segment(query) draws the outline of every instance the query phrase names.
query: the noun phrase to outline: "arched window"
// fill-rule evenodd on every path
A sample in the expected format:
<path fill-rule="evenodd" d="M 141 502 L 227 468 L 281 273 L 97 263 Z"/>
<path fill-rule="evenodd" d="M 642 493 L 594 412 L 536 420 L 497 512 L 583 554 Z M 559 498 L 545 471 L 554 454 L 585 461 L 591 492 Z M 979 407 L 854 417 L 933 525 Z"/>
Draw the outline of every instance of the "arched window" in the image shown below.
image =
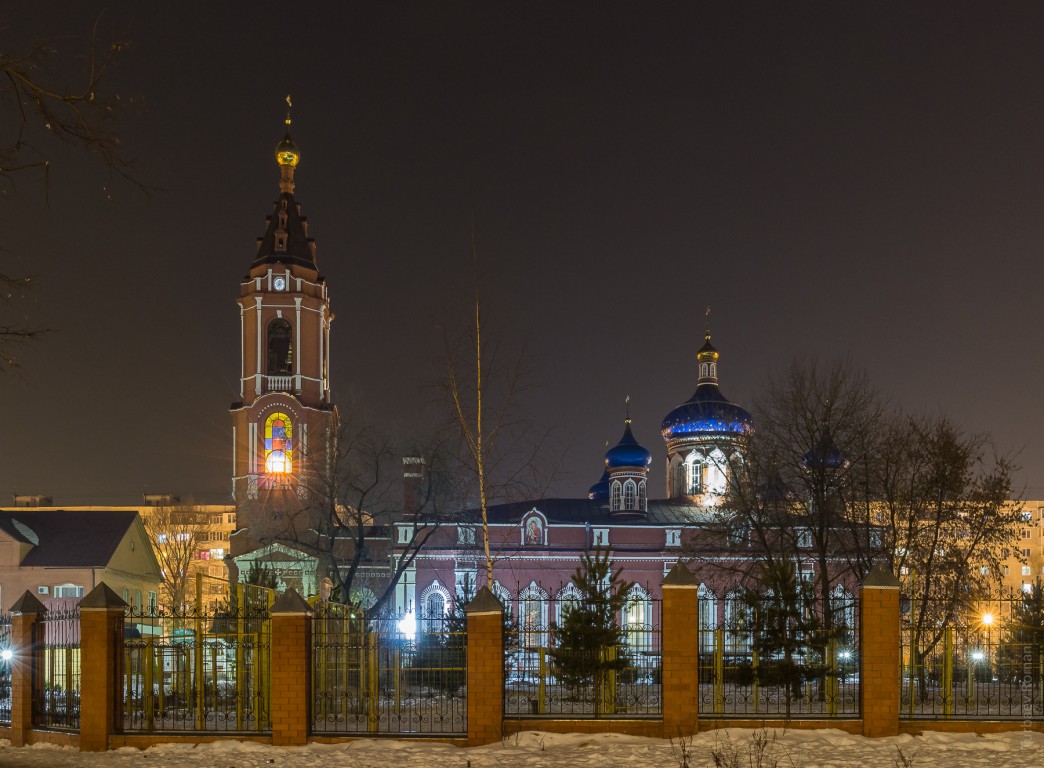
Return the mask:
<path fill-rule="evenodd" d="M 547 647 L 547 594 L 534 581 L 519 593 L 519 623 L 522 636 L 523 648 Z"/>
<path fill-rule="evenodd" d="M 557 622 L 560 626 L 567 612 L 580 605 L 582 597 L 580 590 L 571 582 L 561 590 L 556 597 L 557 605 Z"/>
<path fill-rule="evenodd" d="M 450 604 L 450 597 L 448 591 L 436 580 L 423 590 L 420 597 L 421 625 L 422 631 L 429 633 L 440 632 L 444 630 L 444 623 Z"/>
<path fill-rule="evenodd" d="M 646 480 L 641 480 L 638 485 L 638 509 L 642 511 L 647 511 L 647 503 Z"/>
<path fill-rule="evenodd" d="M 725 493 L 727 489 L 727 478 L 726 471 L 728 464 L 727 460 L 723 452 L 720 449 L 716 448 L 709 453 L 709 459 L 706 470 L 706 491 L 712 494 L 716 494 L 720 495 Z"/>
<path fill-rule="evenodd" d="M 624 483 L 623 490 L 623 509 L 628 510 L 632 510 L 636 509 L 636 485 L 634 481 L 629 479 Z"/>
<path fill-rule="evenodd" d="M 709 374 L 711 378 L 716 378 L 716 363 L 711 363 L 710 365 Z"/>
<path fill-rule="evenodd" d="M 686 465 L 680 461 L 676 461 L 671 465 L 672 479 L 672 483 L 671 487 L 673 490 L 672 497 L 680 497 L 686 495 L 688 491 L 686 479 Z"/>
<path fill-rule="evenodd" d="M 700 366 L 700 378 L 707 378 L 709 374 L 709 367 L 707 363 L 702 363 Z"/>
<path fill-rule="evenodd" d="M 611 511 L 618 511 L 621 507 L 621 483 L 618 481 L 614 481 L 611 485 L 611 503 L 610 507 Z"/>
<path fill-rule="evenodd" d="M 628 593 L 623 612 L 623 621 L 624 639 L 630 650 L 635 651 L 648 651 L 652 649 L 652 604 L 648 594 L 641 586 L 634 585 Z"/>
<path fill-rule="evenodd" d="M 504 608 L 506 618 L 510 618 L 512 614 L 511 607 L 511 593 L 497 581 L 495 580 L 491 588 L 491 592 L 499 599 Z"/>
<path fill-rule="evenodd" d="M 268 325 L 267 346 L 267 375 L 284 376 L 293 374 L 293 358 L 292 329 L 290 323 L 281 318 L 277 318 Z"/>
<path fill-rule="evenodd" d="M 272 414 L 266 419 L 264 437 L 265 465 L 265 472 L 271 474 L 288 474 L 292 472 L 293 454 L 292 425 L 288 415 L 278 412 Z"/>
<path fill-rule="evenodd" d="M 687 495 L 696 495 L 703 492 L 703 485 L 704 457 L 694 452 L 689 455 L 686 459 L 686 465 Z"/>
<path fill-rule="evenodd" d="M 838 584 L 830 592 L 830 604 L 832 616 L 833 626 L 840 630 L 840 635 L 843 643 L 850 643 L 854 637 L 855 631 L 855 602 L 852 594 L 842 585 Z"/>
<path fill-rule="evenodd" d="M 727 594 L 725 600 L 725 651 L 733 653 L 747 653 L 751 651 L 753 638 L 753 612 L 750 606 L 743 599 L 745 593 L 738 587 Z"/>
<path fill-rule="evenodd" d="M 713 592 L 702 583 L 698 589 L 698 620 L 699 642 L 700 651 L 704 653 L 711 653 L 714 649 L 714 638 L 713 633 L 718 627 L 716 598 Z"/>

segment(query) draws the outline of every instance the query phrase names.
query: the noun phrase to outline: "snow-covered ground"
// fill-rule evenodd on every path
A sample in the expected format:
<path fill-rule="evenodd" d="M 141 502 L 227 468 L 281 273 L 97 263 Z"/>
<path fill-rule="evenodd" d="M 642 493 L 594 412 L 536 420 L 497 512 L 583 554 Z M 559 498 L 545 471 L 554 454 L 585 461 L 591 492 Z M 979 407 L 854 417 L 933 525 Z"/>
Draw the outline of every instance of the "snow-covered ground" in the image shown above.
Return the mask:
<path fill-rule="evenodd" d="M 408 740 L 362 740 L 346 744 L 280 748 L 252 743 L 230 741 L 199 745 L 181 744 L 157 745 L 145 751 L 129 748 L 93 754 L 45 745 L 17 749 L 0 740 L 0 766 L 51 768 L 141 766 L 148 768 L 350 768 L 512 768 L 519 766 L 542 768 L 579 768 L 589 766 L 612 768 L 678 767 L 682 766 L 681 742 L 611 734 L 594 735 L 527 732 L 494 745 L 467 749 Z M 775 732 L 775 742 L 769 745 L 768 756 L 778 760 L 778 768 L 890 768 L 899 764 L 899 747 L 913 768 L 942 766 L 946 768 L 1041 768 L 1044 764 L 1044 734 L 1024 732 L 993 735 L 927 733 L 920 737 L 866 739 L 831 729 Z M 773 766 L 772 761 L 748 762 L 747 752 L 754 731 L 745 728 L 702 733 L 687 741 L 690 768 L 714 767 L 712 750 L 734 749 L 741 757 L 736 766 Z"/>

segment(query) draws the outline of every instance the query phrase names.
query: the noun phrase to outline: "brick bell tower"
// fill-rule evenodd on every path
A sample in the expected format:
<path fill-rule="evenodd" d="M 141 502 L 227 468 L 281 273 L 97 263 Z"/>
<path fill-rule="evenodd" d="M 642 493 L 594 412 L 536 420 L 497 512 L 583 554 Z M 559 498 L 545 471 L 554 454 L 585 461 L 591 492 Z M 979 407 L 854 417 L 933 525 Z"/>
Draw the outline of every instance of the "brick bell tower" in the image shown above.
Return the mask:
<path fill-rule="evenodd" d="M 327 285 L 317 268 L 315 241 L 308 236 L 308 222 L 295 198 L 295 171 L 302 156 L 290 136 L 291 118 L 287 113 L 285 138 L 275 147 L 280 192 L 248 272 L 241 285 L 239 299 L 241 348 L 239 401 L 231 405 L 233 436 L 233 495 L 238 507 L 238 531 L 232 538 L 232 555 L 238 555 L 286 537 L 296 520 L 306 510 L 309 490 L 321 487 L 321 476 L 335 436 L 339 416 L 330 398 L 329 361 L 331 315 Z"/>

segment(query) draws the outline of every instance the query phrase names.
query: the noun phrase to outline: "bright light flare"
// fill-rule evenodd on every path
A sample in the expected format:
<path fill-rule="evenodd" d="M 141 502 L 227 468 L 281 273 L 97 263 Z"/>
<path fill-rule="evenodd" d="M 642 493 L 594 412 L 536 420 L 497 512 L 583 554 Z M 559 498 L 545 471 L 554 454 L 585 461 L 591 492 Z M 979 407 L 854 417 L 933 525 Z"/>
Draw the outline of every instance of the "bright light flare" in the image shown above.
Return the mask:
<path fill-rule="evenodd" d="M 989 613 L 984 613 L 981 618 L 981 621 L 984 626 L 991 626 L 994 622 L 994 618 L 993 614 Z"/>
<path fill-rule="evenodd" d="M 11 661 L 14 655 L 12 650 L 8 649 L 3 649 L 0 653 L 0 660 L 7 662 Z"/>
<path fill-rule="evenodd" d="M 399 632 L 405 635 L 408 639 L 412 640 L 415 638 L 417 627 L 416 619 L 413 613 L 410 612 L 405 614 L 397 623 L 397 628 Z"/>
<path fill-rule="evenodd" d="M 971 657 L 972 661 L 979 662 L 983 661 L 985 659 L 985 655 L 983 651 L 979 650 L 976 650 L 971 653 Z"/>

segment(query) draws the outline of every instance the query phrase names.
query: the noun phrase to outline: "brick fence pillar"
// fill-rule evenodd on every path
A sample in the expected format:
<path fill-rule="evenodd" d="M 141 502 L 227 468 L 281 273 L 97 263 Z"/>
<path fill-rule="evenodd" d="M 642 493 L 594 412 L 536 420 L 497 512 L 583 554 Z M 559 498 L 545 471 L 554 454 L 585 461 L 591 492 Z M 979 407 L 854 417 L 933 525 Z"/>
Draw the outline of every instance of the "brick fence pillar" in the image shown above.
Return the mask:
<path fill-rule="evenodd" d="M 860 613 L 860 689 L 864 736 L 877 737 L 899 735 L 900 670 L 899 581 L 883 565 L 877 564 L 869 573 L 861 586 Z"/>
<path fill-rule="evenodd" d="M 467 724 L 469 745 L 483 745 L 497 742 L 503 733 L 504 689 L 503 606 L 487 587 L 483 587 L 465 609 L 467 617 Z"/>
<path fill-rule="evenodd" d="M 109 737 L 118 730 L 117 717 L 118 710 L 117 693 L 121 686 L 119 678 L 122 632 L 122 621 L 127 604 L 102 581 L 80 601 L 80 651 L 81 667 L 80 690 L 80 751 L 106 751 L 109 746 Z"/>
<path fill-rule="evenodd" d="M 293 746 L 307 744 L 311 698 L 311 607 L 295 590 L 289 589 L 276 599 L 271 610 L 271 704 L 272 744 L 278 746 Z"/>
<path fill-rule="evenodd" d="M 663 719 L 663 737 L 683 736 L 697 732 L 699 691 L 698 680 L 698 593 L 699 581 L 679 560 L 662 583 L 663 594 L 661 627 Z"/>
<path fill-rule="evenodd" d="M 37 651 L 33 641 L 35 625 L 46 609 L 43 605 L 28 589 L 10 609 L 12 616 L 10 645 L 13 655 L 11 661 L 11 682 L 12 690 L 11 713 L 11 742 L 13 746 L 20 747 L 26 745 L 32 721 L 33 660 Z"/>

